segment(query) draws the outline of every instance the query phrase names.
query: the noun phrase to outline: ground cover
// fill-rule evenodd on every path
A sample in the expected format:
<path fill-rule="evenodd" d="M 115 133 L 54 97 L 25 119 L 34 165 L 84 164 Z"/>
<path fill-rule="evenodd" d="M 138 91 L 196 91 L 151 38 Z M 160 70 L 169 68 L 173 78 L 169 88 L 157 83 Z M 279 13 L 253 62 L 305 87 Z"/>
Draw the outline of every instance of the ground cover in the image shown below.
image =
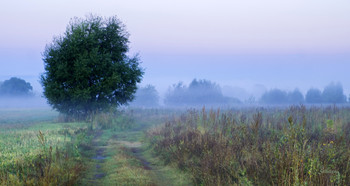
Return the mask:
<path fill-rule="evenodd" d="M 203 185 L 325 185 L 349 185 L 350 179 L 350 108 L 326 107 L 315 107 L 307 108 L 303 106 L 293 106 L 288 108 L 266 108 L 219 110 L 196 110 L 192 109 L 180 116 L 170 118 L 161 126 L 149 130 L 148 135 L 154 149 L 164 162 L 171 164 L 177 164 L 178 168 L 191 175 L 194 184 Z"/>

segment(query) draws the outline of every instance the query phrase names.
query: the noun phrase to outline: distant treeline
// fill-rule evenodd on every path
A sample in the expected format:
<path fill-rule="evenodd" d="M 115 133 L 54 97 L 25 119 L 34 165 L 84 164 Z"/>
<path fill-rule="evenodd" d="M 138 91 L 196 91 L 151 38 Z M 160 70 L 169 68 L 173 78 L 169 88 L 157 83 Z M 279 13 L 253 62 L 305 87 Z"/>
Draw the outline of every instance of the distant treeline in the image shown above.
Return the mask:
<path fill-rule="evenodd" d="M 218 106 L 236 104 L 242 103 L 242 101 L 233 97 L 224 96 L 220 87 L 217 83 L 204 79 L 193 79 L 191 83 L 188 86 L 181 82 L 177 83 L 170 87 L 164 97 L 164 106 L 201 106 L 205 105 L 210 106 Z M 305 96 L 297 89 L 290 91 L 285 91 L 277 88 L 266 91 L 256 103 L 269 104 L 299 104 L 303 103 L 312 104 L 339 104 L 347 102 L 347 98 L 344 93 L 342 85 L 339 83 L 331 83 L 322 90 L 314 88 L 309 89 L 305 95 Z M 15 77 L 13 77 L 0 83 L 0 97 L 25 97 L 33 95 L 33 89 L 30 83 L 22 79 Z M 160 96 L 154 85 L 146 85 L 148 86 L 138 88 L 134 96 L 135 98 L 130 104 L 131 106 L 146 107 L 158 107 L 160 104 Z"/>
<path fill-rule="evenodd" d="M 222 93 L 220 86 L 217 84 L 208 80 L 200 80 L 194 79 L 189 85 L 188 87 L 182 83 L 175 84 L 172 88 L 170 88 L 164 99 L 164 104 L 170 106 L 186 106 L 190 105 L 192 106 L 215 105 L 219 105 L 236 103 L 240 103 L 239 99 L 229 97 L 225 97 Z"/>
<path fill-rule="evenodd" d="M 164 106 L 201 106 L 205 105 L 212 106 L 219 106 L 243 103 L 238 98 L 224 96 L 219 85 L 206 79 L 200 80 L 195 79 L 187 86 L 181 82 L 180 82 L 170 87 L 164 98 Z M 266 104 L 339 104 L 347 102 L 347 98 L 344 94 L 342 85 L 339 83 L 331 83 L 325 87 L 323 91 L 313 88 L 308 90 L 305 96 L 301 92 L 300 90 L 296 89 L 292 91 L 285 91 L 276 88 L 265 92 L 255 103 Z M 135 99 L 131 104 L 132 106 L 153 107 L 158 107 L 160 102 L 159 100 L 160 96 L 155 87 L 151 85 L 147 85 L 146 87 L 139 87 L 135 95 Z M 248 103 L 252 103 L 251 99 Z"/>
<path fill-rule="evenodd" d="M 345 95 L 344 94 L 342 85 L 339 83 L 331 83 L 325 87 L 323 91 L 320 90 L 315 88 L 312 88 L 307 91 L 305 98 L 304 97 L 302 93 L 297 89 L 291 92 L 287 92 L 279 89 L 273 89 L 264 93 L 260 99 L 261 103 L 272 104 L 297 104 L 301 103 L 318 104 L 326 103 L 327 104 L 333 104 L 346 103 L 347 99 Z"/>
<path fill-rule="evenodd" d="M 219 85 L 206 79 L 200 80 L 195 79 L 187 86 L 181 82 L 177 83 L 170 87 L 164 98 L 164 105 L 173 107 L 190 106 L 200 106 L 207 105 L 211 106 L 220 105 L 242 103 L 239 99 L 231 97 L 227 97 L 223 95 L 221 89 Z M 131 105 L 134 106 L 152 107 L 159 106 L 159 95 L 154 86 L 150 85 L 145 86 L 147 87 L 140 87 L 136 93 L 135 98 Z"/>
<path fill-rule="evenodd" d="M 30 83 L 29 83 L 22 79 L 15 77 L 13 77 L 8 80 L 3 81 L 5 82 L 0 82 L 0 97 L 17 97 L 22 96 L 20 97 L 27 96 L 31 96 L 33 95 L 32 91 L 33 89 Z"/>

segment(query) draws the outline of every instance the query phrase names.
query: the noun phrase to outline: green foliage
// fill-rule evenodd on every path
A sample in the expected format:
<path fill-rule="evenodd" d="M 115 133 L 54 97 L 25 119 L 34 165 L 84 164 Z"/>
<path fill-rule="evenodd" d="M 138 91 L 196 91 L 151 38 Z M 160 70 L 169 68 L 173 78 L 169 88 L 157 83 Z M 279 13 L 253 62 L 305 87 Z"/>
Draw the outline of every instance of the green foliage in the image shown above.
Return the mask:
<path fill-rule="evenodd" d="M 13 77 L 8 80 L 6 80 L 2 83 L 0 85 L 0 96 L 27 96 L 32 95 L 31 92 L 33 89 L 31 85 L 29 83 L 22 79 L 15 77 Z"/>
<path fill-rule="evenodd" d="M 41 77 L 41 82 L 44 88 L 44 94 L 47 99 L 49 104 L 55 109 L 65 114 L 81 118 L 85 118 L 95 112 L 105 111 L 119 106 L 125 104 L 133 99 L 133 95 L 137 88 L 136 84 L 140 82 L 144 71 L 139 66 L 139 60 L 137 56 L 130 58 L 126 55 L 129 49 L 128 44 L 128 34 L 125 30 L 124 26 L 115 16 L 104 20 L 100 17 L 91 15 L 85 19 L 81 19 L 75 18 L 70 22 L 64 35 L 54 39 L 52 43 L 46 47 L 43 56 L 45 67 L 45 72 Z"/>

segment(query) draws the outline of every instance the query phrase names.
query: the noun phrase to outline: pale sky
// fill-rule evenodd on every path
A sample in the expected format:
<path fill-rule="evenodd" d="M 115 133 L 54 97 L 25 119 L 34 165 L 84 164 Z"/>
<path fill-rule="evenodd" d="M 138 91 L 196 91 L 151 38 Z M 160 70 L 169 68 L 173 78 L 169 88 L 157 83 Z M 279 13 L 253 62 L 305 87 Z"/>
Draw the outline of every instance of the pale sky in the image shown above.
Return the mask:
<path fill-rule="evenodd" d="M 62 35 L 71 17 L 83 17 L 90 13 L 107 17 L 115 15 L 125 24 L 130 35 L 131 49 L 130 54 L 140 53 L 142 65 L 147 70 L 142 84 L 153 84 L 163 94 L 169 86 L 179 81 L 188 83 L 194 78 L 205 78 L 216 82 L 223 86 L 239 86 L 251 91 L 256 84 L 263 84 L 267 89 L 274 88 L 289 90 L 299 87 L 303 92 L 312 87 L 322 88 L 332 81 L 341 81 L 348 96 L 350 92 L 350 0 L 222 0 L 127 0 L 101 0 L 97 1 L 87 0 L 30 0 L 13 0 L 0 2 L 0 82 L 12 76 L 21 77 L 31 82 L 37 91 L 42 91 L 37 79 L 43 71 L 42 53 L 46 44 L 50 43 L 55 35 Z"/>

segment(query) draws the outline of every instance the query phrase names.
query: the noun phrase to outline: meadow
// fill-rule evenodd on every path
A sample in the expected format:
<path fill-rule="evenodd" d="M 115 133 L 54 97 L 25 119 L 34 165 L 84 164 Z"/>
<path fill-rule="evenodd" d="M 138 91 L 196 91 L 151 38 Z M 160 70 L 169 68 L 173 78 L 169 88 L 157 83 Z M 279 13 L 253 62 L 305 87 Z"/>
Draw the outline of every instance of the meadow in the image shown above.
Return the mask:
<path fill-rule="evenodd" d="M 185 174 L 173 167 L 164 165 L 153 153 L 149 148 L 144 131 L 163 122 L 166 113 L 170 111 L 146 110 L 123 110 L 111 113 L 103 113 L 96 115 L 92 123 L 82 122 L 73 122 L 54 111 L 47 109 L 2 109 L 0 113 L 0 185 L 127 185 L 163 185 L 167 183 L 171 185 L 188 185 L 190 181 Z"/>
<path fill-rule="evenodd" d="M 67 122 L 57 112 L 45 109 L 0 109 L 0 185 L 349 185 L 350 178 L 350 108 L 333 106 L 315 107 L 301 106 L 279 107 L 234 108 L 222 110 L 205 108 L 184 110 L 166 109 L 126 109 L 111 113 L 102 113 L 97 115 L 92 123 L 82 122 Z"/>
<path fill-rule="evenodd" d="M 190 174 L 195 185 L 349 185 L 350 181 L 350 109 L 333 106 L 325 107 L 306 107 L 302 105 L 285 108 L 254 108 L 223 110 L 207 110 L 204 106 L 202 110 L 191 109 L 180 116 L 172 117 L 161 126 L 149 130 L 148 134 L 153 148 L 166 164 L 173 164 L 183 171 Z"/>
<path fill-rule="evenodd" d="M 7 109 L 0 111 L 0 185 L 71 185 L 79 180 L 81 173 L 84 169 L 84 165 L 82 164 L 79 146 L 87 140 L 87 127 L 86 123 L 61 123 L 57 121 L 58 117 L 58 113 L 47 109 Z"/>

